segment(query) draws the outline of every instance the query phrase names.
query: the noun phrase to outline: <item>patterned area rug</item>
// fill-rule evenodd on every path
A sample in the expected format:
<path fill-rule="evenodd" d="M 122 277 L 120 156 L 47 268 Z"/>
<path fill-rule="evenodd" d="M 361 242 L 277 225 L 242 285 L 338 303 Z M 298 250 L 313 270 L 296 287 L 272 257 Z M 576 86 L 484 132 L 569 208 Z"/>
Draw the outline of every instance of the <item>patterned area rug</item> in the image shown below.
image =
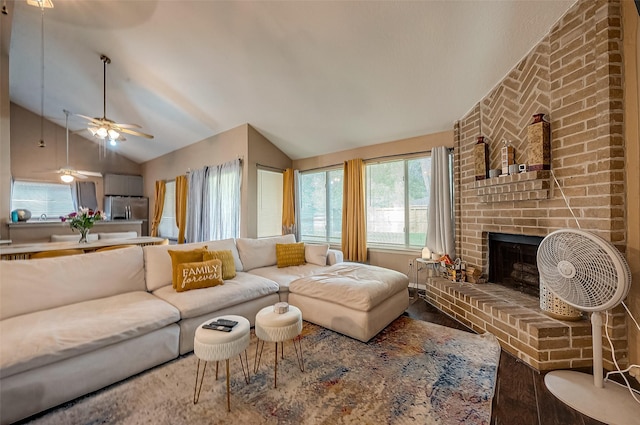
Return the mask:
<path fill-rule="evenodd" d="M 257 374 L 252 374 L 256 340 L 253 332 L 248 354 L 252 372 L 250 383 L 245 384 L 238 356 L 231 360 L 231 413 L 227 412 L 223 361 L 218 382 L 214 378 L 215 367 L 209 366 L 198 405 L 192 403 L 197 358 L 190 354 L 33 418 L 31 424 L 363 424 L 489 424 L 501 346 L 491 334 L 481 336 L 402 316 L 366 344 L 318 326 L 305 322 L 302 343 L 304 354 L 305 372 L 299 370 L 292 342 L 285 343 L 285 358 L 278 363 L 278 388 L 273 388 L 274 343 L 265 344 L 261 365 Z"/>

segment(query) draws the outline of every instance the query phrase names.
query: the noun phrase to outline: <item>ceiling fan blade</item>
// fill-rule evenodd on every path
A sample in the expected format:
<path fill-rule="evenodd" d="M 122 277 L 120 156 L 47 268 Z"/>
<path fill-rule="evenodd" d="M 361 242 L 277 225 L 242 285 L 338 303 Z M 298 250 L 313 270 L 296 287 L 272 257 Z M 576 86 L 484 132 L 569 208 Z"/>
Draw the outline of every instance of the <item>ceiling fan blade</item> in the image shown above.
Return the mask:
<path fill-rule="evenodd" d="M 150 139 L 153 139 L 154 137 L 155 136 L 151 135 L 133 130 L 122 128 L 122 132 L 136 136 L 143 137 Z"/>
<path fill-rule="evenodd" d="M 103 121 L 102 119 L 94 118 L 79 114 L 73 114 L 75 115 L 86 120 L 96 124 L 99 125 L 103 123 Z"/>
<path fill-rule="evenodd" d="M 76 178 L 81 179 L 86 179 L 89 178 L 85 175 L 77 172 L 71 172 L 70 174 Z"/>
<path fill-rule="evenodd" d="M 138 129 L 142 128 L 140 125 L 136 124 L 127 124 L 115 123 L 115 125 L 113 126 L 117 127 L 121 129 L 134 128 L 138 128 Z"/>
<path fill-rule="evenodd" d="M 80 174 L 84 176 L 101 177 L 102 177 L 102 173 L 98 172 L 89 171 L 81 170 L 75 170 L 75 173 Z"/>

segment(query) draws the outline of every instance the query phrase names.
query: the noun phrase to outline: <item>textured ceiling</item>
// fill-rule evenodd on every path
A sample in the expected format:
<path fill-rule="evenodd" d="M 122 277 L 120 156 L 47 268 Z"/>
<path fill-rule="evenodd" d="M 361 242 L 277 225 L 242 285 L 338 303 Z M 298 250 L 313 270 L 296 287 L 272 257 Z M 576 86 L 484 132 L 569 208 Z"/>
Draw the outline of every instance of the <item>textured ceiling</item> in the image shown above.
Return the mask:
<path fill-rule="evenodd" d="M 575 1 L 518 1 L 514 0 L 434 1 L 185 1 L 53 0 L 55 8 L 45 10 L 45 117 L 64 126 L 64 109 L 94 117 L 103 116 L 102 87 L 103 72 L 100 54 L 105 54 L 113 60 L 107 69 L 107 117 L 121 123 L 135 123 L 156 137 L 153 141 L 131 136 L 115 150 L 136 162 L 143 162 L 248 122 L 293 159 L 297 159 L 446 130 L 489 92 L 542 37 Z M 15 0 L 10 51 L 10 95 L 13 102 L 40 115 L 40 9 Z M 84 121 L 73 117 L 69 128 L 81 130 Z"/>

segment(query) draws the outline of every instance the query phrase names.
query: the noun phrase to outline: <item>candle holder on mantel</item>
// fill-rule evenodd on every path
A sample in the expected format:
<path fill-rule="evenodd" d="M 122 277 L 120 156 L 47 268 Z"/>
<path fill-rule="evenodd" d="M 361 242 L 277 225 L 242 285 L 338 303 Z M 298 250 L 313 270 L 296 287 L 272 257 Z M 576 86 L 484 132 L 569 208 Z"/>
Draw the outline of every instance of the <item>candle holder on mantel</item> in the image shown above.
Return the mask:
<path fill-rule="evenodd" d="M 529 171 L 544 170 L 550 170 L 551 158 L 550 133 L 550 123 L 544 120 L 544 113 L 533 114 L 533 122 L 527 127 L 528 137 L 528 148 L 527 152 L 528 168 Z"/>
<path fill-rule="evenodd" d="M 474 147 L 475 174 L 475 181 L 486 179 L 488 174 L 489 168 L 489 162 L 488 145 L 484 140 L 484 136 L 477 136 L 477 142 Z"/>

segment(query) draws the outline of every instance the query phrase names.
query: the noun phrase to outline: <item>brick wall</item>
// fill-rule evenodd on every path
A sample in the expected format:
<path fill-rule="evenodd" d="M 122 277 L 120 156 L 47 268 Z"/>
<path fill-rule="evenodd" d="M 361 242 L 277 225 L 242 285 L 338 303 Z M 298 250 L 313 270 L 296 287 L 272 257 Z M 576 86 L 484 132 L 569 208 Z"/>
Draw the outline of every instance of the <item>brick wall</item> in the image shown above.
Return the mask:
<path fill-rule="evenodd" d="M 536 172 L 475 182 L 473 149 L 477 136 L 484 135 L 489 144 L 490 168 L 500 168 L 500 149 L 505 138 L 515 147 L 517 163 L 527 163 L 527 127 L 534 113 L 545 113 L 551 124 L 552 169 L 582 229 L 593 232 L 616 245 L 621 251 L 625 251 L 624 161 L 621 17 L 620 0 L 581 0 L 573 6 L 548 34 L 509 74 L 495 89 L 477 103 L 453 128 L 456 146 L 457 240 L 458 255 L 471 264 L 481 266 L 486 274 L 488 263 L 487 233 L 492 232 L 544 236 L 557 229 L 578 227 L 550 172 Z M 626 336 L 624 320 L 617 318 L 611 328 L 618 360 L 626 355 Z M 611 369 L 610 355 L 606 347 L 605 363 Z"/>

